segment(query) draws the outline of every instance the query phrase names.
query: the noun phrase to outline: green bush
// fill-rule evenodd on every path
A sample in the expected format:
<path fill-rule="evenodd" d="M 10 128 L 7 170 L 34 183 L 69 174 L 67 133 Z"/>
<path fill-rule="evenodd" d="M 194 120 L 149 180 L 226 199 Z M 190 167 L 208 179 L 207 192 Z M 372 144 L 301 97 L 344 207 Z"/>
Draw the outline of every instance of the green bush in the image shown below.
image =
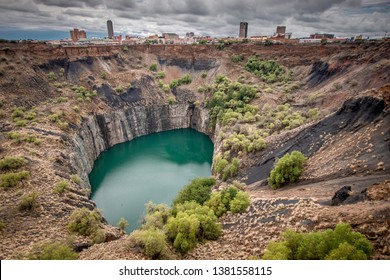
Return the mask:
<path fill-rule="evenodd" d="M 244 57 L 241 53 L 240 55 L 232 55 L 231 59 L 234 63 L 238 63 L 242 61 L 243 61 Z"/>
<path fill-rule="evenodd" d="M 68 225 L 68 230 L 71 232 L 78 233 L 84 236 L 92 236 L 92 237 L 96 235 L 101 225 L 102 218 L 100 213 L 96 209 L 91 211 L 84 207 L 85 208 L 78 209 L 73 212 L 70 218 L 70 221 Z"/>
<path fill-rule="evenodd" d="M 124 92 L 124 88 L 120 85 L 116 87 L 115 90 L 118 94 L 120 94 Z"/>
<path fill-rule="evenodd" d="M 0 160 L 0 170 L 5 170 L 16 169 L 24 165 L 24 158 L 18 157 L 5 157 L 5 158 Z"/>
<path fill-rule="evenodd" d="M 192 79 L 190 75 L 188 75 L 188 74 L 184 76 L 177 80 L 172 80 L 169 85 L 171 89 L 181 86 L 181 85 L 190 84 L 192 83 Z"/>
<path fill-rule="evenodd" d="M 70 178 L 71 180 L 72 181 L 78 185 L 80 185 L 81 181 L 80 177 L 78 175 L 74 174 L 72 174 Z"/>
<path fill-rule="evenodd" d="M 156 77 L 159 79 L 164 79 L 166 75 L 165 76 L 165 72 L 161 71 L 157 73 L 156 72 Z"/>
<path fill-rule="evenodd" d="M 235 176 L 237 173 L 239 169 L 240 165 L 240 160 L 237 158 L 233 158 L 230 162 L 222 156 L 221 155 L 217 155 L 214 162 L 214 171 L 221 176 L 223 181 L 225 181 L 231 177 Z"/>
<path fill-rule="evenodd" d="M 19 206 L 20 211 L 21 210 L 32 210 L 35 206 L 36 208 L 37 204 L 38 195 L 36 192 L 32 192 L 28 194 L 24 196 L 23 196 Z"/>
<path fill-rule="evenodd" d="M 289 182 L 295 182 L 299 177 L 303 171 L 303 167 L 307 159 L 301 152 L 297 151 L 293 151 L 291 154 L 287 153 L 281 158 L 277 160 L 275 165 L 268 178 L 268 182 L 273 189 L 277 189 L 282 185 Z"/>
<path fill-rule="evenodd" d="M 175 96 L 169 96 L 167 100 L 168 100 L 168 104 L 170 105 L 174 105 L 176 103 L 176 99 Z"/>
<path fill-rule="evenodd" d="M 49 242 L 39 246 L 34 246 L 32 250 L 28 256 L 27 255 L 28 259 L 33 260 L 75 260 L 79 257 L 77 253 L 72 250 L 68 245 L 57 242 Z"/>
<path fill-rule="evenodd" d="M 221 224 L 219 224 L 213 210 L 206 206 L 202 206 L 194 201 L 176 205 L 177 213 L 176 215 L 169 218 L 165 228 L 168 237 L 173 243 L 173 247 L 178 251 L 182 253 L 186 253 L 190 250 L 193 249 L 198 241 L 206 240 L 213 240 L 218 238 L 221 233 Z"/>
<path fill-rule="evenodd" d="M 64 180 L 62 181 L 57 183 L 54 188 L 54 193 L 61 194 L 67 191 L 68 191 L 69 187 L 69 185 L 68 181 Z"/>
<path fill-rule="evenodd" d="M 56 80 L 56 76 L 54 72 L 52 71 L 48 73 L 48 79 L 52 81 Z"/>
<path fill-rule="evenodd" d="M 225 190 L 214 192 L 212 193 L 209 200 L 205 202 L 205 206 L 207 206 L 212 209 L 217 217 L 220 217 L 227 212 L 230 211 L 233 213 L 241 213 L 245 211 L 250 204 L 249 195 L 243 191 L 239 191 L 235 186 L 231 186 Z"/>
<path fill-rule="evenodd" d="M 14 187 L 15 186 L 21 181 L 28 177 L 31 174 L 27 171 L 22 171 L 20 172 L 11 172 L 3 174 L 0 175 L 0 187 L 7 189 L 10 187 Z"/>
<path fill-rule="evenodd" d="M 146 210 L 146 214 L 142 225 L 141 228 L 145 230 L 153 228 L 162 229 L 167 222 L 172 213 L 172 209 L 167 206 L 168 205 L 162 204 L 153 204 L 152 202 L 148 202 L 145 206 Z"/>
<path fill-rule="evenodd" d="M 257 56 L 252 56 L 250 57 L 249 57 L 247 62 L 245 65 L 246 70 L 247 70 L 253 73 L 258 76 L 263 80 L 269 83 L 273 83 L 279 81 L 288 80 L 288 76 L 284 75 L 286 71 L 285 70 L 284 68 L 275 61 L 260 61 Z"/>
<path fill-rule="evenodd" d="M 197 178 L 193 180 L 192 180 L 190 184 L 184 187 L 173 201 L 173 205 L 175 205 L 186 202 L 187 201 L 194 201 L 201 205 L 203 205 L 204 202 L 209 199 L 211 192 L 211 187 L 215 185 L 217 181 L 213 178 Z"/>
<path fill-rule="evenodd" d="M 282 240 L 279 242 L 269 242 L 262 259 L 273 260 L 321 260 L 325 259 L 340 260 L 368 259 L 373 255 L 374 251 L 372 246 L 365 236 L 359 233 L 352 231 L 352 227 L 349 224 L 339 223 L 334 230 L 327 230 L 323 232 L 299 233 L 289 230 L 285 231 L 282 235 Z"/>
<path fill-rule="evenodd" d="M 117 225 L 119 229 L 121 229 L 123 231 L 127 230 L 125 229 L 129 227 L 129 224 L 127 220 L 122 217 L 122 219 L 121 217 Z"/>
<path fill-rule="evenodd" d="M 18 132 L 9 132 L 7 135 L 8 138 L 15 141 L 17 143 L 27 142 L 32 143 L 36 145 L 40 145 L 42 141 L 42 140 L 33 135 L 17 133 Z"/>
<path fill-rule="evenodd" d="M 230 211 L 233 213 L 240 213 L 245 212 L 250 203 L 249 195 L 245 192 L 241 191 L 238 191 L 237 195 L 235 196 L 233 200 L 230 201 Z"/>
<path fill-rule="evenodd" d="M 169 91 L 170 93 L 170 85 L 168 84 L 163 84 L 162 88 L 164 92 L 168 93 Z"/>
<path fill-rule="evenodd" d="M 130 236 L 130 247 L 142 247 L 144 254 L 153 259 L 163 258 L 168 251 L 166 242 L 166 238 L 165 234 L 162 230 L 158 229 L 150 229 L 146 230 L 137 230 L 133 232 Z"/>
<path fill-rule="evenodd" d="M 152 64 L 149 66 L 149 70 L 154 72 L 157 71 L 157 64 Z"/>
<path fill-rule="evenodd" d="M 207 72 L 203 71 L 201 73 L 201 78 L 203 78 L 203 79 L 207 77 L 208 73 L 207 75 Z"/>
<path fill-rule="evenodd" d="M 5 228 L 5 223 L 2 221 L 0 221 L 0 232 L 2 232 Z"/>
<path fill-rule="evenodd" d="M 12 113 L 11 112 L 11 116 L 15 122 L 16 120 L 17 122 L 18 118 L 23 118 L 25 113 L 24 109 L 23 107 L 19 107 L 15 109 L 14 109 Z"/>
<path fill-rule="evenodd" d="M 123 49 L 124 52 L 127 52 L 129 50 L 127 46 L 124 46 Z"/>

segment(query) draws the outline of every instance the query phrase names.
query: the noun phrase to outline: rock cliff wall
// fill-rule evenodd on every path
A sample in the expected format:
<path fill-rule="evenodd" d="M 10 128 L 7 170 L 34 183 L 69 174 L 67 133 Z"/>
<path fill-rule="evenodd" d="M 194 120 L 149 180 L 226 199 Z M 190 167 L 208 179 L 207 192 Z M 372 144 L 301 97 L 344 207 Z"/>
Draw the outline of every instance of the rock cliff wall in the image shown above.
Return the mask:
<path fill-rule="evenodd" d="M 147 107 L 145 106 L 133 106 L 126 109 L 122 109 L 109 112 L 105 114 L 97 115 L 84 119 L 77 133 L 72 140 L 72 148 L 73 152 L 70 156 L 72 168 L 76 169 L 85 182 L 88 182 L 88 175 L 92 170 L 94 162 L 100 153 L 117 144 L 132 140 L 137 137 L 153 133 L 175 129 L 186 128 L 193 128 L 200 132 L 208 134 L 213 141 L 213 136 L 208 127 L 209 122 L 207 109 L 197 107 L 190 104 L 179 104 L 175 105 L 164 105 L 160 106 L 156 105 Z"/>

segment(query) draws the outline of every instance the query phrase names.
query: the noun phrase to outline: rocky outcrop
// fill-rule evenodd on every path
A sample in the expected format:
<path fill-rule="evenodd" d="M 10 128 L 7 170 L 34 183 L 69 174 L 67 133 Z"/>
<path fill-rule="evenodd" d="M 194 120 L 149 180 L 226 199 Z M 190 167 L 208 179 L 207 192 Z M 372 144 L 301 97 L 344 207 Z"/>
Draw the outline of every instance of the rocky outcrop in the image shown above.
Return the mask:
<path fill-rule="evenodd" d="M 70 156 L 71 165 L 87 183 L 88 181 L 88 175 L 92 169 L 94 162 L 100 153 L 117 144 L 132 140 L 137 137 L 149 134 L 168 130 L 184 128 L 193 128 L 212 137 L 208 124 L 208 113 L 207 109 L 197 107 L 191 104 L 178 104 L 174 105 L 133 106 L 126 109 L 121 109 L 104 114 L 94 116 L 84 119 L 77 133 L 72 140 L 73 152 Z"/>

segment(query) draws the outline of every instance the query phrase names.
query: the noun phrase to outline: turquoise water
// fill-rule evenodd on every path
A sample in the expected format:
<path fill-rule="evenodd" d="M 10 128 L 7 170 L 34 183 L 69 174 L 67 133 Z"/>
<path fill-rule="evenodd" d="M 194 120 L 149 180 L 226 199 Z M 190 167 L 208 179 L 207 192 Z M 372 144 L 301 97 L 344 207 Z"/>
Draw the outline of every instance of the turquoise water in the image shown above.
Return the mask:
<path fill-rule="evenodd" d="M 199 177 L 211 177 L 211 169 L 213 149 L 213 144 L 209 137 L 192 129 L 179 129 L 142 136 L 131 141 L 117 145 L 102 153 L 95 162 L 94 167 L 89 177 L 92 188 L 92 199 L 97 205 L 109 223 L 116 226 L 120 218 L 124 217 L 130 225 L 126 232 L 131 232 L 138 227 L 144 213 L 144 205 L 149 201 L 156 203 L 165 203 L 169 205 L 180 189 L 192 179 Z"/>

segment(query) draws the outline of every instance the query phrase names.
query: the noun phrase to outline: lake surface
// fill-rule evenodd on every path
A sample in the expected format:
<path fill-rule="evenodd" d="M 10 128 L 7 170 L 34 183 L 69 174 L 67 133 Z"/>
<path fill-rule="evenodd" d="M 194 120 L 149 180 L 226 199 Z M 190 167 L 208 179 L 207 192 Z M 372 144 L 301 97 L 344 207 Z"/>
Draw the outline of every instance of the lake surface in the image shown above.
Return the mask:
<path fill-rule="evenodd" d="M 213 150 L 213 144 L 207 135 L 198 132 L 192 129 L 178 129 L 140 137 L 128 142 L 116 145 L 101 154 L 95 162 L 94 167 L 89 177 L 92 189 L 91 199 L 95 202 L 109 223 L 116 226 L 120 218 L 124 217 L 130 225 L 126 232 L 130 232 L 139 227 L 145 209 L 144 205 L 149 201 L 156 203 L 165 203 L 169 205 L 180 190 L 194 178 L 211 176 L 211 169 Z"/>

